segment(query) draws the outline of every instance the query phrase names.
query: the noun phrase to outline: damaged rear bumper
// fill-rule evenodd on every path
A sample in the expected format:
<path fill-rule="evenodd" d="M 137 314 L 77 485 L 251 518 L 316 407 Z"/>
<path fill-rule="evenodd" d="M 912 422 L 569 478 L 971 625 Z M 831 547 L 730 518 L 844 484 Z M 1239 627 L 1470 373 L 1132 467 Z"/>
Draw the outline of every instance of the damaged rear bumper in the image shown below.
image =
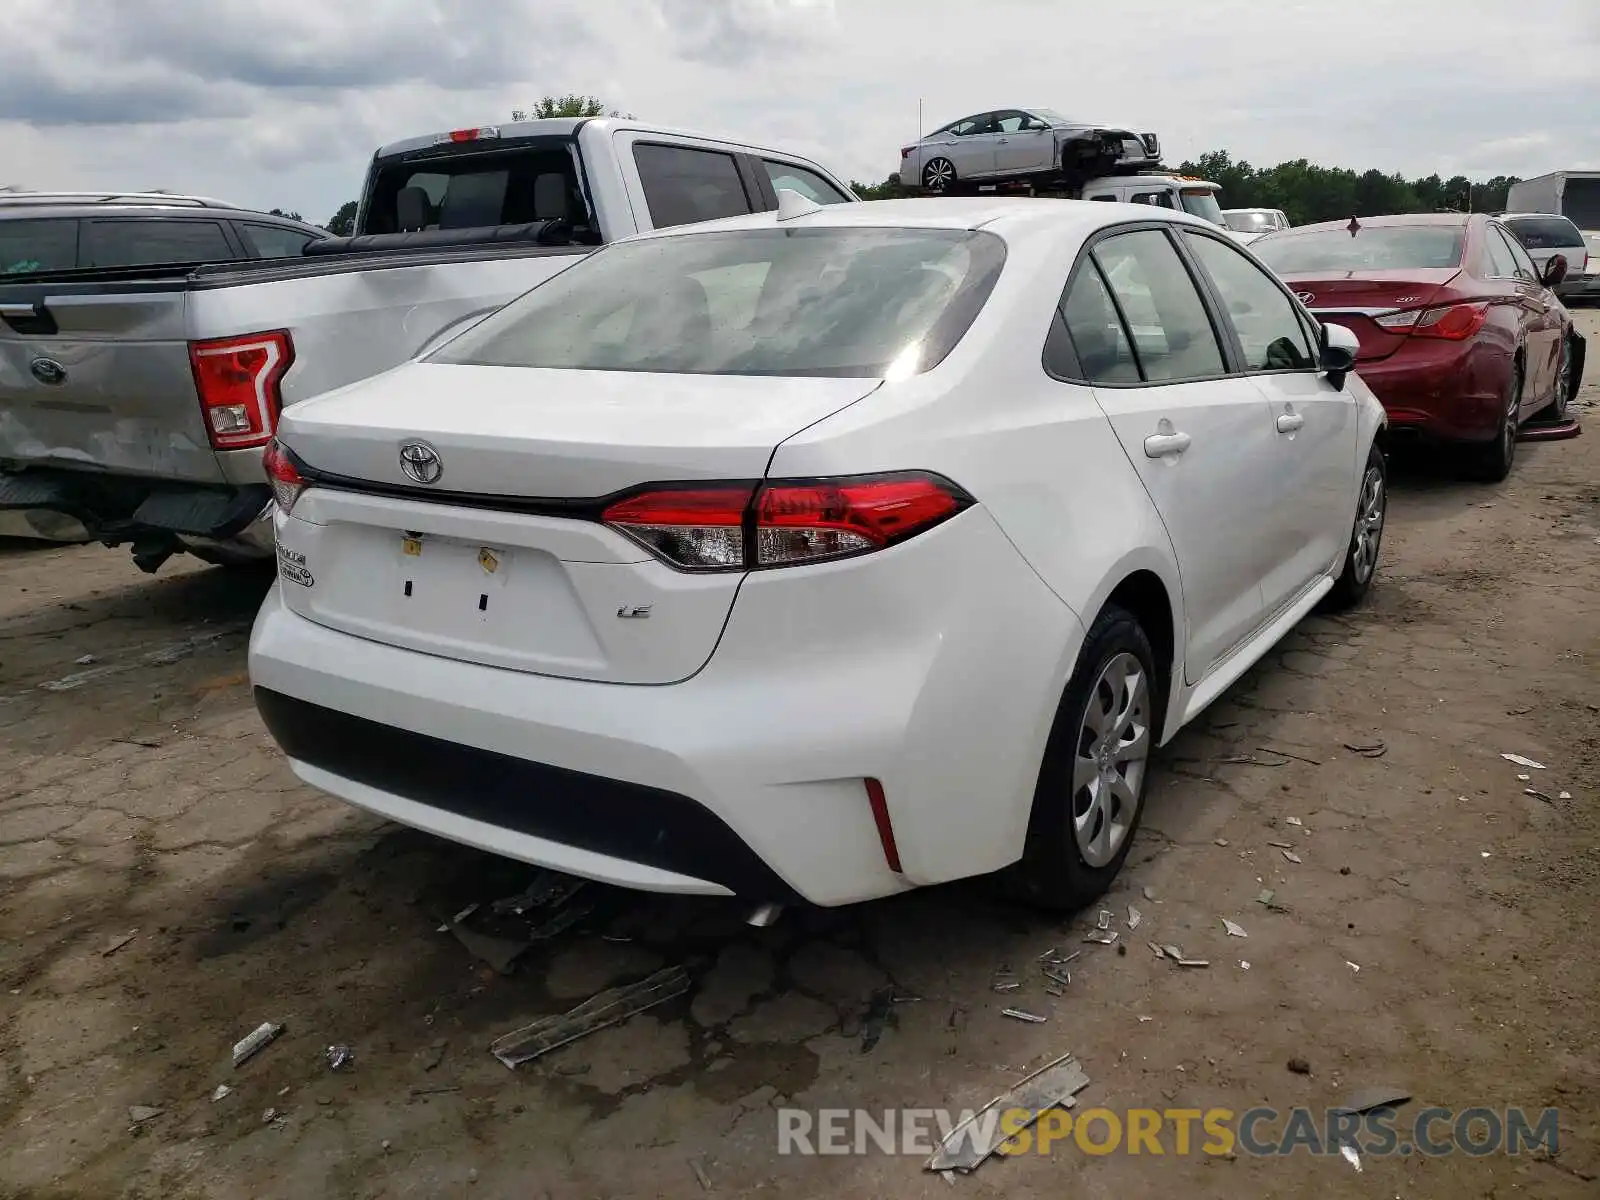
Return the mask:
<path fill-rule="evenodd" d="M 219 548 L 270 555 L 272 546 L 271 491 L 265 483 L 230 487 L 186 485 L 51 469 L 34 469 L 12 474 L 0 473 L 0 512 L 25 511 L 60 514 L 80 522 L 92 538 L 109 546 L 132 543 L 136 558 L 152 558 L 157 566 L 170 554 L 190 547 Z"/>

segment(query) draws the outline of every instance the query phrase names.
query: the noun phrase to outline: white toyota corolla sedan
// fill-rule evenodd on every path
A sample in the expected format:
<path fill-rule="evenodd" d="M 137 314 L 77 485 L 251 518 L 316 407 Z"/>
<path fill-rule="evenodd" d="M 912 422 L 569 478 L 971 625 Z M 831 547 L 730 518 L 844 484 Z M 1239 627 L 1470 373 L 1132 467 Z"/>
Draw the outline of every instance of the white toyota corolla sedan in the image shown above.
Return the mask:
<path fill-rule="evenodd" d="M 1354 604 L 1373 581 L 1385 513 L 1384 411 L 1354 373 L 1354 335 L 1314 320 L 1276 279 L 1223 231 L 1196 218 L 1143 206 L 979 197 L 816 207 L 786 195 L 781 211 L 674 229 L 605 247 L 413 363 L 286 410 L 267 461 L 276 494 L 279 577 L 255 623 L 248 660 L 259 712 L 302 780 L 392 820 L 513 858 L 632 888 L 835 905 L 977 874 L 1003 872 L 1016 894 L 1053 907 L 1088 903 L 1112 882 L 1137 830 L 1152 755 L 1320 602 Z"/>

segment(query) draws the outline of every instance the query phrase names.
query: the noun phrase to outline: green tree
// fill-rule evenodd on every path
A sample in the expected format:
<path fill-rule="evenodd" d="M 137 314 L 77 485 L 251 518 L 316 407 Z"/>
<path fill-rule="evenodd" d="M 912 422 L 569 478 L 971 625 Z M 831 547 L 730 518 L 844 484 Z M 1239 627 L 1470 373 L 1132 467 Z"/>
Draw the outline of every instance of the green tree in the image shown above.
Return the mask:
<path fill-rule="evenodd" d="M 891 174 L 882 183 L 866 184 L 853 180 L 849 183 L 851 191 L 863 201 L 901 198 L 915 194 L 901 185 L 898 175 Z"/>
<path fill-rule="evenodd" d="M 277 208 L 269 209 L 269 215 L 278 216 L 297 221 L 302 221 L 303 219 L 300 213 L 293 211 L 287 211 Z"/>
<path fill-rule="evenodd" d="M 332 234 L 338 236 L 351 236 L 354 231 L 358 205 L 357 201 L 352 200 L 343 204 L 327 222 L 325 228 Z"/>
<path fill-rule="evenodd" d="M 546 96 L 540 99 L 531 110 L 513 109 L 512 119 L 518 121 L 534 119 L 570 118 L 619 117 L 626 115 L 607 105 L 597 96 L 573 94 L 560 97 Z"/>
<path fill-rule="evenodd" d="M 1350 169 L 1321 166 L 1300 158 L 1260 169 L 1231 159 L 1227 152 L 1216 149 L 1179 164 L 1176 171 L 1220 184 L 1224 208 L 1260 207 L 1282 209 L 1295 224 L 1359 216 L 1412 212 L 1457 211 L 1495 212 L 1504 210 L 1506 194 L 1516 178 L 1501 175 L 1480 183 L 1458 176 L 1444 181 L 1436 174 L 1413 180 L 1374 169 L 1359 173 Z"/>

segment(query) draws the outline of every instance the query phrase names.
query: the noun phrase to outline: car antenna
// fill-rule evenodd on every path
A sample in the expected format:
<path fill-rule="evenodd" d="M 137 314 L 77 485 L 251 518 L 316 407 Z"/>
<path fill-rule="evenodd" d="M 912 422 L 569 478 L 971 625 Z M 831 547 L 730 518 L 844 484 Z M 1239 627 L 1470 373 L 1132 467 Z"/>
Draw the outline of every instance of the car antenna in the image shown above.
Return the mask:
<path fill-rule="evenodd" d="M 776 220 L 781 222 L 809 215 L 821 211 L 822 205 L 789 188 L 779 188 L 776 192 L 778 203 Z"/>

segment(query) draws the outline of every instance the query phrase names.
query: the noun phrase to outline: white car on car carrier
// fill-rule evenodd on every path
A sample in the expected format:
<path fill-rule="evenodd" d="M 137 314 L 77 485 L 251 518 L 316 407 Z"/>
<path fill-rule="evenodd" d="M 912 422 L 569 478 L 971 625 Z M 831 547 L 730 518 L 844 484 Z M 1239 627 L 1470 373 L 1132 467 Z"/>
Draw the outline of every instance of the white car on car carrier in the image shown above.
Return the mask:
<path fill-rule="evenodd" d="M 1316 322 L 1269 272 L 1214 224 L 1148 206 L 984 199 L 909 200 L 821 207 L 786 192 L 777 211 L 632 238 L 599 250 L 419 360 L 286 410 L 266 464 L 276 492 L 280 577 L 257 618 L 248 657 L 258 708 L 301 779 L 396 821 L 517 859 L 632 888 L 835 905 L 1000 870 L 1020 895 L 1051 906 L 1081 905 L 1105 890 L 1126 856 L 1141 814 L 1150 756 L 1319 603 L 1358 601 L 1373 578 L 1385 511 L 1384 410 L 1354 374 L 1354 335 Z"/>

